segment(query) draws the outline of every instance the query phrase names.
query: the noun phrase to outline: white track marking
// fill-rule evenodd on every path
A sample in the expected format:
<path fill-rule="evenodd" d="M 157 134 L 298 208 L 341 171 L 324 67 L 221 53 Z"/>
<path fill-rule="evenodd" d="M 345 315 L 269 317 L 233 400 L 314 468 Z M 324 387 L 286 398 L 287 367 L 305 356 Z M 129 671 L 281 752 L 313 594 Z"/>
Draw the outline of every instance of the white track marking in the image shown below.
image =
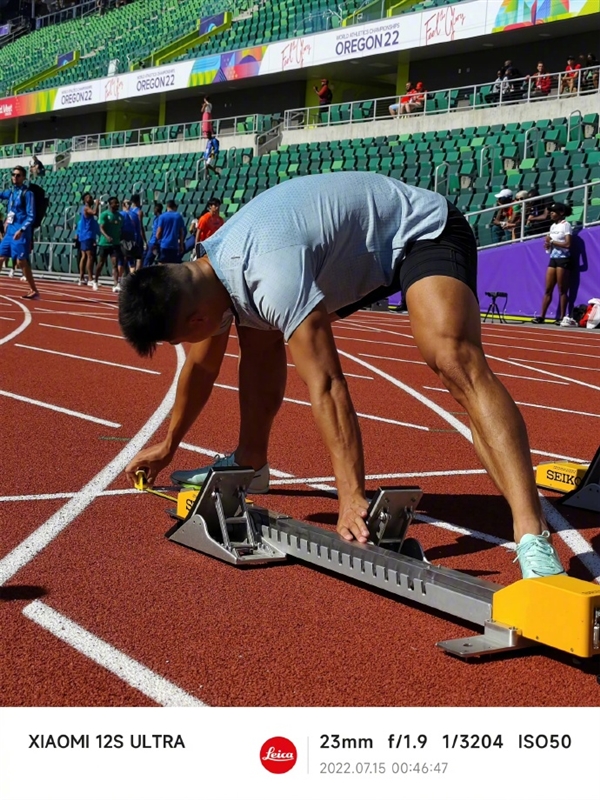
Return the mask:
<path fill-rule="evenodd" d="M 556 340 L 533 337 L 520 336 L 516 338 L 492 334 L 487 334 L 488 336 L 499 339 L 504 339 L 508 341 L 528 341 L 553 344 L 557 344 Z M 581 342 L 577 342 L 577 348 L 583 347 L 592 349 L 596 349 L 600 347 L 600 345 L 588 344 Z"/>
<path fill-rule="evenodd" d="M 62 492 L 58 493 L 31 495 L 17 495 L 0 497 L 0 502 L 45 501 L 61 499 L 69 499 L 76 496 L 77 492 Z M 105 496 L 136 495 L 143 496 L 143 492 L 133 488 L 129 489 L 106 490 L 98 493 L 96 497 Z"/>
<path fill-rule="evenodd" d="M 489 346 L 509 348 L 511 351 L 516 349 L 530 351 L 539 352 L 540 348 L 538 347 L 528 347 L 513 345 L 504 345 L 488 342 L 485 347 L 491 347 Z M 541 348 L 547 353 L 551 353 L 563 355 L 570 357 L 574 356 L 572 351 L 566 351 L 552 350 L 545 348 Z M 577 353 L 577 358 L 585 358 L 600 359 L 600 354 L 595 354 Z"/>
<path fill-rule="evenodd" d="M 555 530 L 558 536 L 564 541 L 586 566 L 595 581 L 600 583 L 600 557 L 580 533 L 570 527 L 568 522 L 549 502 L 543 495 L 539 492 L 543 510 L 548 522 Z M 428 398 L 385 372 L 355 356 L 340 351 L 340 354 L 359 364 L 364 368 L 369 369 L 421 402 L 444 419 L 472 443 L 472 437 L 470 429 Z M 491 358 L 505 362 L 506 359 Z"/>
<path fill-rule="evenodd" d="M 426 367 L 430 369 L 424 361 L 420 361 L 404 359 L 386 356 L 383 356 L 371 354 L 359 353 L 360 356 L 376 359 L 384 360 L 402 363 L 406 363 L 415 364 Z"/>
<path fill-rule="evenodd" d="M 588 372 L 600 372 L 600 368 L 596 368 L 584 366 L 578 366 L 570 364 L 562 364 L 554 362 L 549 362 L 516 358 L 512 358 L 511 363 L 517 366 L 522 366 L 526 364 L 538 364 L 556 367 L 563 369 L 575 369 L 584 370 Z"/>
<path fill-rule="evenodd" d="M 512 551 L 516 551 L 516 544 L 514 543 L 489 534 L 460 526 L 453 525 L 422 514 L 416 513 L 415 520 L 464 535 L 471 536 Z"/>
<path fill-rule="evenodd" d="M 366 481 L 430 477 L 442 477 L 486 474 L 485 469 L 474 469 L 472 470 L 429 471 L 421 472 L 387 473 L 368 475 L 364 476 Z M 335 480 L 335 476 L 324 476 L 326 477 L 280 479 L 269 482 L 273 485 L 290 485 L 306 483 L 311 484 L 315 482 L 330 483 Z"/>
<path fill-rule="evenodd" d="M 600 418 L 600 414 L 598 414 L 576 410 L 548 406 L 518 401 L 520 402 L 515 403 L 520 406 L 530 407 L 535 408 L 557 412 L 578 415 Z"/>
<path fill-rule="evenodd" d="M 15 318 L 0 316 L 0 320 L 15 322 Z"/>
<path fill-rule="evenodd" d="M 595 385 L 564 375 L 558 374 L 530 366 L 530 365 L 517 362 L 495 356 L 488 355 L 487 358 L 515 366 L 515 365 L 542 374 L 552 377 L 557 378 L 598 391 L 600 391 L 600 386 Z"/>
<path fill-rule="evenodd" d="M 26 397 L 2 390 L 0 390 L 0 395 L 22 402 L 54 411 L 109 427 L 114 428 L 121 428 L 120 424 L 68 409 Z"/>
<path fill-rule="evenodd" d="M 49 324 L 47 323 L 39 323 L 39 327 L 44 327 L 61 330 L 80 333 L 89 334 L 98 336 L 119 339 L 124 341 L 124 337 L 119 335 L 98 332 L 81 329 L 76 329 L 68 327 Z"/>
<path fill-rule="evenodd" d="M 362 412 L 356 412 L 358 417 L 388 424 L 420 430 L 429 431 L 428 427 L 410 423 L 404 422 L 367 414 Z M 284 402 L 310 407 L 310 402 L 286 397 L 283 397 Z M 217 383 L 213 386 L 223 389 L 239 392 L 238 387 Z"/>
<path fill-rule="evenodd" d="M 34 351 L 61 356 L 93 363 L 125 369 L 138 372 L 155 375 L 160 375 L 160 372 L 114 362 L 106 361 L 94 358 L 85 357 L 73 354 L 26 345 L 18 344 L 14 346 Z"/>
<path fill-rule="evenodd" d="M 551 380 L 547 379 L 534 378 L 530 376 L 521 376 L 503 373 L 496 372 L 494 373 L 496 376 L 503 377 L 525 380 L 536 382 L 540 382 L 549 384 L 562 385 L 569 385 L 566 381 Z"/>
<path fill-rule="evenodd" d="M 23 609 L 24 616 L 72 647 L 78 652 L 115 675 L 125 683 L 162 706 L 167 707 L 198 707 L 206 704 L 114 647 L 39 600 L 35 600 Z"/>
<path fill-rule="evenodd" d="M 531 452 L 533 454 L 539 455 L 547 457 L 557 458 L 561 460 L 576 462 L 581 463 L 589 463 L 589 459 L 582 459 L 557 453 L 532 449 Z"/>
<path fill-rule="evenodd" d="M 175 397 L 177 381 L 185 359 L 185 352 L 179 344 L 176 348 L 177 366 L 173 381 L 167 393 L 156 410 L 138 432 L 116 457 L 110 462 L 69 501 L 6 556 L 0 560 L 0 586 L 14 576 L 18 571 L 32 560 L 92 503 L 97 494 L 105 489 L 122 471 L 163 422 L 172 407 Z"/>
<path fill-rule="evenodd" d="M 344 372 L 344 377 L 350 377 L 369 380 L 374 380 L 374 378 L 370 376 L 359 375 L 346 372 Z M 240 354 L 234 353 L 225 353 L 224 355 L 227 357 L 238 359 Z M 295 368 L 295 364 L 291 363 L 287 363 L 286 367 Z"/>
<path fill-rule="evenodd" d="M 414 349 L 418 349 L 416 345 L 394 342 L 386 342 L 350 337 L 340 336 L 334 335 L 334 339 L 346 340 L 350 341 L 372 343 L 372 344 L 381 345 L 400 347 Z"/>
<path fill-rule="evenodd" d="M 32 323 L 32 317 L 30 311 L 27 307 L 18 301 L 8 297 L 3 298 L 16 305 L 23 311 L 24 319 L 22 323 L 15 330 L 8 334 L 0 340 L 0 346 L 10 341 L 18 335 Z"/>

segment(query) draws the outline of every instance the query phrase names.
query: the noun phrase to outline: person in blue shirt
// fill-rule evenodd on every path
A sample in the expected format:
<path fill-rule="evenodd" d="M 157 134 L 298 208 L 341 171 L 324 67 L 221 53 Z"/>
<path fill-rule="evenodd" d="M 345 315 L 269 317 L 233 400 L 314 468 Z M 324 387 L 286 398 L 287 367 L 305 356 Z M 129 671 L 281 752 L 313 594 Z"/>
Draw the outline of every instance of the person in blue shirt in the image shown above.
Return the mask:
<path fill-rule="evenodd" d="M 29 285 L 30 291 L 22 298 L 31 300 L 39 298 L 39 293 L 33 277 L 30 261 L 33 237 L 33 225 L 35 218 L 35 202 L 33 194 L 28 188 L 26 182 L 26 169 L 21 166 L 16 166 L 11 170 L 12 188 L 0 192 L 0 200 L 7 200 L 7 214 L 5 222 L 5 235 L 0 245 L 0 270 L 4 265 L 7 259 L 12 258 L 14 264 L 21 269 Z"/>
<path fill-rule="evenodd" d="M 147 245 L 143 221 L 144 217 L 144 213 L 141 206 L 141 199 L 139 194 L 133 194 L 130 199 L 129 215 L 133 223 L 135 231 L 135 245 L 133 250 L 130 254 L 131 259 L 135 261 L 134 266 L 134 270 L 139 270 L 142 266 L 144 251 Z"/>
<path fill-rule="evenodd" d="M 77 237 L 79 241 L 81 256 L 79 264 L 79 285 L 84 285 L 86 273 L 88 285 L 92 286 L 94 279 L 94 269 L 95 265 L 97 240 L 100 231 L 97 218 L 100 200 L 94 200 L 92 193 L 86 192 L 82 197 L 83 204 L 80 210 L 80 217 L 77 227 Z"/>
<path fill-rule="evenodd" d="M 154 216 L 150 238 L 147 242 L 146 250 L 143 261 L 143 267 L 151 266 L 154 262 L 158 254 L 158 244 L 156 236 L 158 228 L 159 219 L 163 212 L 163 204 L 157 202 L 154 206 Z"/>
<path fill-rule="evenodd" d="M 207 181 L 209 170 L 218 175 L 219 173 L 215 165 L 219 154 L 219 148 L 220 148 L 218 139 L 210 133 L 207 138 L 207 142 L 204 154 L 204 179 Z"/>
<path fill-rule="evenodd" d="M 130 217 L 130 204 L 128 200 L 123 200 L 120 214 L 122 218 L 121 243 L 121 255 L 119 258 L 119 264 L 125 271 L 125 273 L 134 271 L 136 260 L 136 229 L 134 220 Z"/>
<path fill-rule="evenodd" d="M 183 217 L 177 210 L 177 204 L 172 200 L 167 201 L 167 211 L 159 217 L 156 237 L 160 246 L 159 263 L 181 263 L 183 252 L 184 254 L 185 230 L 185 223 Z"/>

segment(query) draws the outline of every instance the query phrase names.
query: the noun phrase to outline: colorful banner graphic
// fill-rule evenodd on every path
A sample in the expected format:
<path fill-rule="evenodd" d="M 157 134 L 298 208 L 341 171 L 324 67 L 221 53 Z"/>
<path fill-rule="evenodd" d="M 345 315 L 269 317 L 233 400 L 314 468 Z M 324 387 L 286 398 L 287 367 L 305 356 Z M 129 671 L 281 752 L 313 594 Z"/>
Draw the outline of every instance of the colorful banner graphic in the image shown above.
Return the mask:
<path fill-rule="evenodd" d="M 199 26 L 199 36 L 207 35 L 211 31 L 222 26 L 225 21 L 225 12 L 221 12 L 221 13 L 201 19 Z"/>
<path fill-rule="evenodd" d="M 237 80 L 250 77 L 302 69 L 381 53 L 396 52 L 462 39 L 471 38 L 526 25 L 545 23 L 599 12 L 598 0 L 475 0 L 385 19 L 360 25 L 340 28 L 322 33 L 161 66 L 153 68 L 109 76 L 94 81 L 11 97 L 0 100 L 0 119 L 14 118 L 72 107 L 79 107 Z M 219 14 L 201 21 L 201 25 L 215 26 L 223 15 Z"/>

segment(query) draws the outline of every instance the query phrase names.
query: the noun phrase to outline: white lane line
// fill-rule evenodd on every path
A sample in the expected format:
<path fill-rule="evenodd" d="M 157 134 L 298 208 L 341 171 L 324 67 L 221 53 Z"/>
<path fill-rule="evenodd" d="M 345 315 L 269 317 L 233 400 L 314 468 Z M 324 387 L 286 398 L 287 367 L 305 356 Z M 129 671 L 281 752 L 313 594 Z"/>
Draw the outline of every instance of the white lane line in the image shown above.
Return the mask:
<path fill-rule="evenodd" d="M 24 616 L 72 647 L 77 651 L 116 676 L 125 683 L 162 706 L 167 707 L 190 707 L 206 706 L 206 704 L 163 677 L 159 675 L 77 624 L 70 619 L 39 600 L 35 600 L 23 609 Z"/>
<path fill-rule="evenodd" d="M 594 371 L 595 372 L 600 372 L 600 368 L 596 368 L 585 366 L 578 366 L 570 364 L 562 364 L 554 362 L 549 362 L 517 358 L 516 357 L 511 360 L 512 365 L 522 366 L 524 364 L 538 364 L 556 367 L 563 369 L 575 369 L 584 370 L 588 372 Z"/>
<path fill-rule="evenodd" d="M 578 531 L 570 527 L 568 522 L 549 502 L 540 492 L 540 498 L 543 510 L 548 522 L 555 530 L 557 534 L 580 559 L 585 565 L 595 581 L 600 583 L 600 555 L 594 552 L 590 545 Z M 424 395 L 415 390 L 369 363 L 353 355 L 339 351 L 342 354 L 401 389 L 421 402 L 444 419 L 472 443 L 472 436 L 469 428 Z M 507 360 L 491 357 L 503 362 Z"/>
<path fill-rule="evenodd" d="M 533 454 L 539 455 L 547 457 L 556 458 L 561 460 L 582 463 L 590 463 L 590 459 L 583 459 L 556 453 L 555 452 L 551 452 L 532 449 L 531 452 Z"/>
<path fill-rule="evenodd" d="M 488 342 L 485 347 L 491 347 L 489 346 L 509 348 L 511 350 L 516 349 L 530 351 L 539 352 L 540 348 L 538 347 L 528 347 L 513 345 L 504 345 Z M 573 357 L 573 351 L 560 351 L 543 348 L 544 352 L 564 355 L 569 357 Z M 595 354 L 577 353 L 577 357 L 586 358 L 600 359 L 600 354 Z"/>
<path fill-rule="evenodd" d="M 486 474 L 485 469 L 475 469 L 471 470 L 430 471 L 420 472 L 386 473 L 368 475 L 364 476 L 366 481 L 399 479 L 430 477 L 441 477 Z M 326 482 L 330 483 L 335 480 L 335 476 L 326 476 L 324 477 L 279 479 L 274 481 L 270 481 L 270 485 L 291 485 L 304 483 L 309 484 L 316 482 Z"/>
<path fill-rule="evenodd" d="M 18 306 L 23 312 L 24 316 L 24 320 L 15 330 L 8 334 L 0 340 L 0 345 L 3 345 L 17 336 L 32 323 L 32 317 L 30 311 L 27 307 L 18 301 L 8 297 L 3 298 Z"/>
<path fill-rule="evenodd" d="M 375 379 L 370 376 L 359 375 L 346 372 L 344 372 L 344 377 L 351 377 L 360 379 L 373 380 Z M 224 356 L 238 359 L 239 355 L 238 354 L 230 353 L 225 353 Z M 295 364 L 291 363 L 287 363 L 287 367 L 291 368 L 295 368 Z"/>
<path fill-rule="evenodd" d="M 479 531 L 450 524 L 422 514 L 416 513 L 415 520 L 422 522 L 460 534 L 474 537 L 490 543 L 491 544 L 498 545 L 508 550 L 516 551 L 516 543 Z"/>
<path fill-rule="evenodd" d="M 173 405 L 178 378 L 185 359 L 185 352 L 179 344 L 176 348 L 177 358 L 177 366 L 173 381 L 167 393 L 156 410 L 138 432 L 116 457 L 110 462 L 69 501 L 6 556 L 0 560 L 0 585 L 2 585 L 27 564 L 52 541 L 78 516 L 91 504 L 98 493 L 104 490 L 122 471 L 163 422 Z"/>
<path fill-rule="evenodd" d="M 56 355 L 83 361 L 135 371 L 155 375 L 160 375 L 160 372 L 114 362 L 106 361 L 94 358 L 85 357 L 69 353 L 68 353 L 20 344 L 16 344 L 14 346 L 43 353 Z"/>
<path fill-rule="evenodd" d="M 371 340 L 359 338 L 340 336 L 334 335 L 335 339 L 345 340 L 359 342 L 363 342 L 370 343 L 378 345 L 383 345 L 399 347 L 414 349 L 418 349 L 417 345 L 413 345 L 402 343 L 394 342 L 390 342 Z"/>
<path fill-rule="evenodd" d="M 0 320 L 15 322 L 15 318 L 10 317 L 0 316 Z"/>
<path fill-rule="evenodd" d="M 542 343 L 557 344 L 556 340 L 533 337 L 519 336 L 515 338 L 492 334 L 488 334 L 484 333 L 484 337 L 486 335 L 493 338 L 502 339 L 510 341 L 529 341 Z M 577 343 L 577 348 L 583 347 L 591 349 L 596 349 L 600 348 L 600 345 L 588 344 L 578 341 Z"/>
<path fill-rule="evenodd" d="M 518 401 L 520 402 L 515 403 L 520 406 L 530 407 L 535 408 L 570 414 L 600 418 L 600 414 L 575 410 L 536 404 Z"/>
<path fill-rule="evenodd" d="M 411 360 L 392 357 L 387 356 L 383 356 L 371 354 L 359 353 L 360 356 L 376 359 L 391 361 L 395 362 L 415 364 L 426 367 L 430 369 L 427 364 L 423 361 Z"/>
<path fill-rule="evenodd" d="M 0 502 L 42 501 L 62 499 L 69 499 L 76 496 L 77 492 L 61 492 L 56 493 L 29 495 L 17 495 L 0 497 Z M 136 495 L 143 496 L 145 493 L 133 488 L 129 489 L 106 490 L 98 493 L 96 497 L 105 496 Z"/>
<path fill-rule="evenodd" d="M 86 414 L 50 404 L 6 391 L 0 389 L 0 395 L 22 402 L 54 411 L 109 427 L 114 428 L 121 428 L 120 424 L 92 416 Z"/>
<path fill-rule="evenodd" d="M 420 430 L 429 431 L 428 427 L 381 417 L 367 414 L 362 412 L 356 412 L 358 417 L 388 424 Z M 310 402 L 284 397 L 284 402 L 310 407 Z M 238 388 L 233 386 L 217 383 L 213 386 L 220 388 L 237 392 Z"/>
<path fill-rule="evenodd" d="M 510 374 L 495 372 L 494 374 L 497 376 L 531 381 L 534 382 L 540 382 L 549 384 L 562 385 L 569 385 L 566 381 L 551 380 L 547 379 L 534 378 L 530 376 L 522 376 Z"/>
<path fill-rule="evenodd" d="M 94 335 L 104 337 L 119 339 L 123 341 L 125 337 L 113 334 L 103 333 L 81 329 L 77 329 L 69 327 L 62 326 L 45 323 L 39 323 L 39 327 L 44 327 L 61 330 Z"/>
<path fill-rule="evenodd" d="M 38 313 L 73 316 L 80 318 L 92 319 L 101 321 L 118 322 L 117 318 L 113 316 L 102 316 L 98 314 L 93 315 L 82 312 L 75 312 L 51 310 L 49 309 L 36 308 L 34 312 Z"/>
<path fill-rule="evenodd" d="M 555 378 L 566 380 L 568 382 L 583 386 L 600 392 L 600 386 L 594 385 L 565 375 L 561 375 L 518 362 L 487 354 L 487 358 L 511 365 L 512 366 L 518 366 L 542 374 Z"/>

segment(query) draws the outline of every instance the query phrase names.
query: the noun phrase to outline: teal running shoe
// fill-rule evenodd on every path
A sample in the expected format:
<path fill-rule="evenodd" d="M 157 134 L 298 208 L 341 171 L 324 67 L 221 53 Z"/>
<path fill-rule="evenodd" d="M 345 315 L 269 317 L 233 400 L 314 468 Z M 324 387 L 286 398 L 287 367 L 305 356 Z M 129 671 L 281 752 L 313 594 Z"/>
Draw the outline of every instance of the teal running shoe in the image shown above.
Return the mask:
<path fill-rule="evenodd" d="M 555 575 L 566 573 L 560 562 L 556 551 L 549 541 L 550 535 L 549 531 L 544 531 L 541 535 L 525 534 L 517 546 L 515 563 L 518 559 L 524 579 Z"/>
<path fill-rule="evenodd" d="M 209 470 L 214 467 L 233 467 L 240 466 L 236 463 L 233 453 L 225 456 L 217 456 L 212 464 L 206 467 L 185 471 L 176 471 L 172 473 L 170 477 L 173 482 L 189 488 L 197 488 L 203 485 L 206 480 Z M 256 471 L 248 489 L 248 493 L 255 494 L 263 494 L 269 491 L 270 472 L 269 468 L 269 464 L 265 464 L 260 470 Z"/>

